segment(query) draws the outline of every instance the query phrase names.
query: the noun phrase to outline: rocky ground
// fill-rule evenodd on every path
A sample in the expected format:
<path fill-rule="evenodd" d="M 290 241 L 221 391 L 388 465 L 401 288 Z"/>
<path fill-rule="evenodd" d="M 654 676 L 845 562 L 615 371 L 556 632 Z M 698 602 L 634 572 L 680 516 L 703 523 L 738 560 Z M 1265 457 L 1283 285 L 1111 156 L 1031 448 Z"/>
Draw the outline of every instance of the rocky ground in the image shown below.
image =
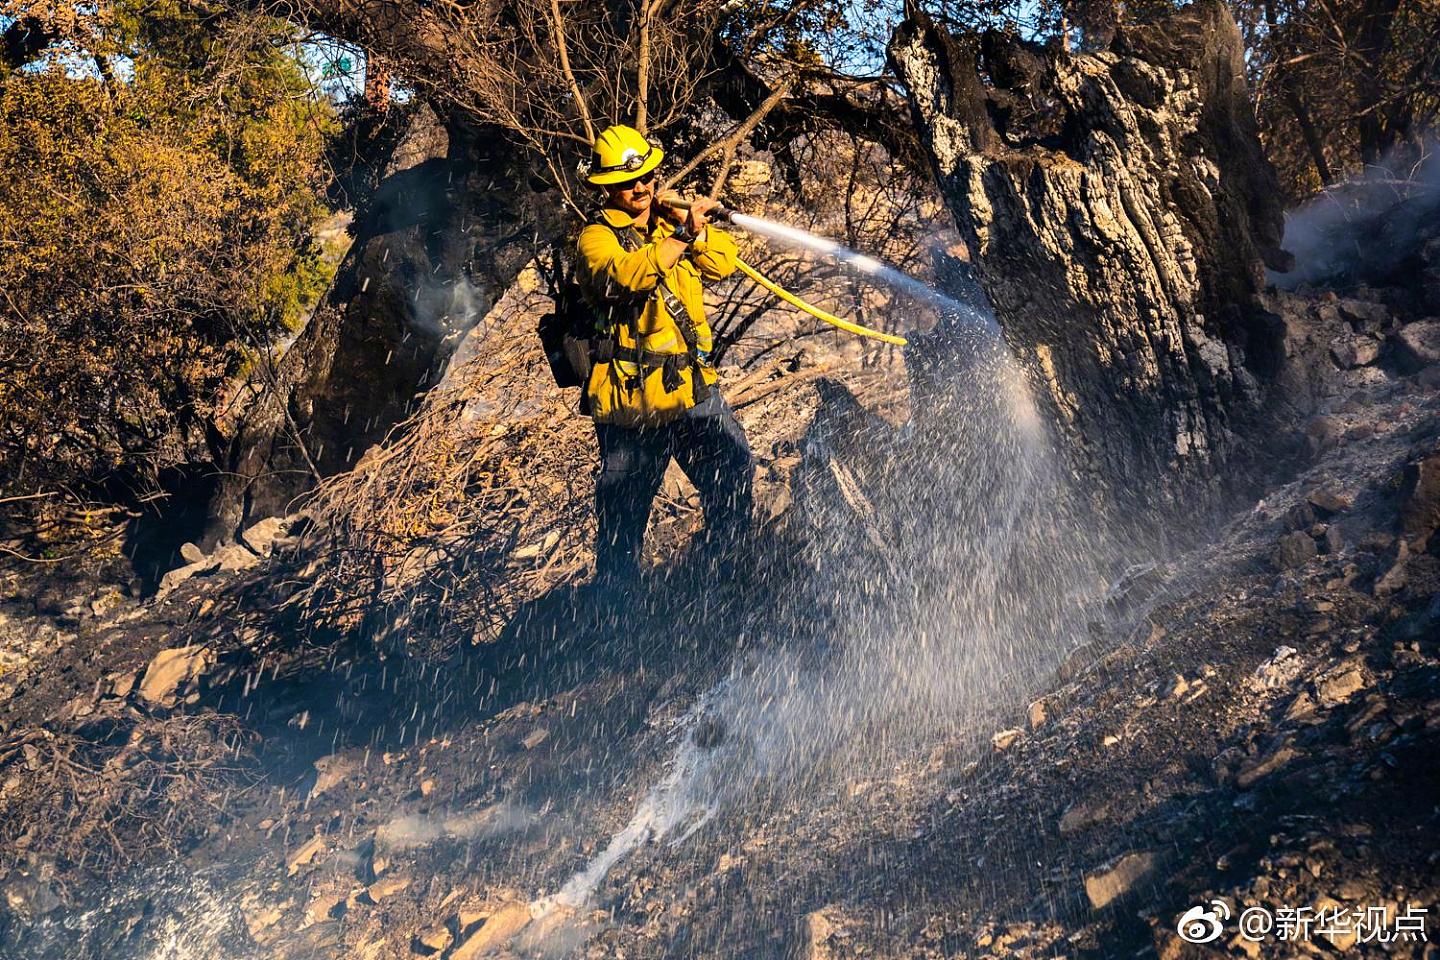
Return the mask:
<path fill-rule="evenodd" d="M 689 743 L 720 742 L 694 707 L 745 653 L 765 644 L 767 618 L 804 616 L 762 592 L 797 563 L 783 529 L 826 370 L 814 357 L 776 366 L 738 389 L 754 397 L 740 411 L 760 455 L 768 527 L 751 562 L 715 584 L 689 553 L 627 600 L 625 619 L 565 584 L 523 600 L 494 640 L 424 657 L 338 629 L 312 629 L 288 600 L 305 587 L 305 519 L 268 523 L 217 554 L 188 556 L 159 596 L 137 601 L 113 586 L 71 598 L 59 612 L 36 613 L 34 570 L 8 572 L 0 756 L 0 957 L 196 958 L 572 956 L 611 957 L 961 957 L 1433 955 L 1440 901 L 1440 605 L 1434 590 L 1440 575 L 1440 320 L 1401 322 L 1382 297 L 1274 294 L 1287 323 L 1293 424 L 1309 453 L 1257 502 L 1240 504 L 1203 544 L 1133 571 L 1117 582 L 1086 643 L 1062 652 L 1044 684 L 985 703 L 974 726 L 893 755 L 882 768 L 857 769 L 719 810 L 690 835 L 678 829 L 619 858 L 583 907 L 554 908 L 546 901 L 611 843 Z M 1196 945 L 1177 936 L 1180 915 L 1218 899 L 1229 913 L 1218 938 Z M 893 377 L 867 373 L 849 382 L 862 403 L 893 406 Z M 1240 914 L 1261 907 L 1278 925 L 1253 941 L 1238 934 Z M 674 523 L 694 525 L 680 485 Z"/>

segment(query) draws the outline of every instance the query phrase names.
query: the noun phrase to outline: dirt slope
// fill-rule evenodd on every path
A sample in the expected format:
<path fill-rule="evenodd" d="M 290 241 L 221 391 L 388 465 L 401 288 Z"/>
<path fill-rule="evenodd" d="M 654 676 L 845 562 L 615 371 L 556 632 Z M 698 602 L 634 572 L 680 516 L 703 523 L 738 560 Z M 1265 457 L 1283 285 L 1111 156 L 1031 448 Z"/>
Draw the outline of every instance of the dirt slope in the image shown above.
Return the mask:
<path fill-rule="evenodd" d="M 1427 957 L 1425 942 L 1349 943 L 1342 930 L 1304 942 L 1236 939 L 1234 921 L 1207 947 L 1180 942 L 1175 920 L 1190 907 L 1223 897 L 1231 908 L 1375 908 L 1389 932 L 1405 912 L 1437 906 L 1435 833 L 1440 695 L 1435 539 L 1440 410 L 1431 377 L 1370 368 L 1352 376 L 1304 422 L 1315 456 L 1300 475 L 1240 512 L 1204 546 L 1121 579 L 1092 613 L 1092 633 L 1033 691 L 1021 687 L 971 706 L 970 725 L 894 751 L 882 767 L 831 771 L 711 807 L 690 797 L 673 825 L 656 785 L 734 744 L 733 718 L 705 712 L 734 667 L 812 629 L 823 607 L 774 588 L 796 582 L 807 559 L 783 522 L 768 529 L 750 561 L 719 577 L 693 553 L 618 602 L 562 588 L 523 603 L 494 641 L 422 658 L 394 637 L 377 646 L 313 624 L 285 602 L 305 588 L 303 558 L 288 561 L 283 537 L 274 563 L 187 581 L 160 601 L 118 604 L 99 618 L 10 620 L 34 659 L 11 676 L 0 773 L 5 805 L 0 957 L 256 958 L 541 955 L 608 957 L 878 957 L 1364 954 Z M 825 389 L 775 390 L 742 410 L 766 468 L 805 477 L 819 445 L 839 464 L 816 474 L 852 477 L 864 505 L 866 437 L 889 428 L 871 420 L 849 445 L 811 417 Z M 581 907 L 550 901 L 608 849 L 621 851 Z M 880 379 L 853 382 L 862 401 L 888 398 Z"/>

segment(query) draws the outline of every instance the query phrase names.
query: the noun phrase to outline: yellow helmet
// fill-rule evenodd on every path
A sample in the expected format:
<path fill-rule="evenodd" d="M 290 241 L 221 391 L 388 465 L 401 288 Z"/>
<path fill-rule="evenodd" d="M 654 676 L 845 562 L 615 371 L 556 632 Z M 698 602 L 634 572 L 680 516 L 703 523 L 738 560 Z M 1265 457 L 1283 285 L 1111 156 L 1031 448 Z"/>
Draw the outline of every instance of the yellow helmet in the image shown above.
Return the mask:
<path fill-rule="evenodd" d="M 617 124 L 606 128 L 594 141 L 592 158 L 580 164 L 579 171 L 589 184 L 606 185 L 633 180 L 655 169 L 663 161 L 664 153 L 659 145 L 651 142 L 643 135 L 631 127 Z"/>

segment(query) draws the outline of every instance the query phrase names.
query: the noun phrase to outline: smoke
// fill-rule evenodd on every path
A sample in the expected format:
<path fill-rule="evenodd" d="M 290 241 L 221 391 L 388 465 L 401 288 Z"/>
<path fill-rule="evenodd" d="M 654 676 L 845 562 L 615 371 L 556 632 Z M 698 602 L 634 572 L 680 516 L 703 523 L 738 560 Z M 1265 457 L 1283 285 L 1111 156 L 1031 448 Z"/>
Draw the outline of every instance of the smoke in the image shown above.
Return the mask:
<path fill-rule="evenodd" d="M 1268 272 L 1268 281 L 1284 289 L 1295 289 L 1303 285 L 1352 286 L 1409 286 L 1420 268 L 1417 255 L 1425 242 L 1440 235 L 1440 151 L 1434 143 L 1396 150 L 1381 163 L 1367 167 L 1361 176 L 1329 188 L 1287 215 L 1284 247 L 1295 255 L 1296 266 L 1286 274 Z"/>
<path fill-rule="evenodd" d="M 378 828 L 375 835 L 376 849 L 382 851 L 403 851 L 425 846 L 443 840 L 475 841 L 523 831 L 538 821 L 538 813 L 521 805 L 507 802 L 501 802 L 479 810 L 449 815 L 422 816 L 410 815 L 393 818 Z"/>
<path fill-rule="evenodd" d="M 406 320 L 411 332 L 437 342 L 436 354 L 446 365 L 435 383 L 443 382 L 447 373 L 476 352 L 471 335 L 491 308 L 490 298 L 466 277 L 462 275 L 447 281 L 428 280 L 420 282 L 411 293 L 407 305 Z"/>

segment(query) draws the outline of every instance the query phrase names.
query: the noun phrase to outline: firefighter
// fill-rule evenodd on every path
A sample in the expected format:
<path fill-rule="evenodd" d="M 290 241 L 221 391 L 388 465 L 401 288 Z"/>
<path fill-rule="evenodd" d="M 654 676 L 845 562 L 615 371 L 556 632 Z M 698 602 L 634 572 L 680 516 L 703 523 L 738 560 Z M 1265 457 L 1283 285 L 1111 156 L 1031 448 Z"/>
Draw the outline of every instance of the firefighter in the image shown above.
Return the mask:
<path fill-rule="evenodd" d="M 703 284 L 722 280 L 736 269 L 737 249 L 733 239 L 707 220 L 719 204 L 699 198 L 684 212 L 658 203 L 656 173 L 665 152 L 633 128 L 615 124 L 597 136 L 588 165 L 581 164 L 587 182 L 605 190 L 605 203 L 581 231 L 577 243 L 576 277 L 594 320 L 584 406 L 594 419 L 601 461 L 596 487 L 598 581 L 620 581 L 637 576 L 650 507 L 672 457 L 697 489 L 706 521 L 705 540 L 724 553 L 748 531 L 752 502 L 753 461 L 744 433 L 719 390 L 712 360 L 713 341 L 703 305 Z"/>

